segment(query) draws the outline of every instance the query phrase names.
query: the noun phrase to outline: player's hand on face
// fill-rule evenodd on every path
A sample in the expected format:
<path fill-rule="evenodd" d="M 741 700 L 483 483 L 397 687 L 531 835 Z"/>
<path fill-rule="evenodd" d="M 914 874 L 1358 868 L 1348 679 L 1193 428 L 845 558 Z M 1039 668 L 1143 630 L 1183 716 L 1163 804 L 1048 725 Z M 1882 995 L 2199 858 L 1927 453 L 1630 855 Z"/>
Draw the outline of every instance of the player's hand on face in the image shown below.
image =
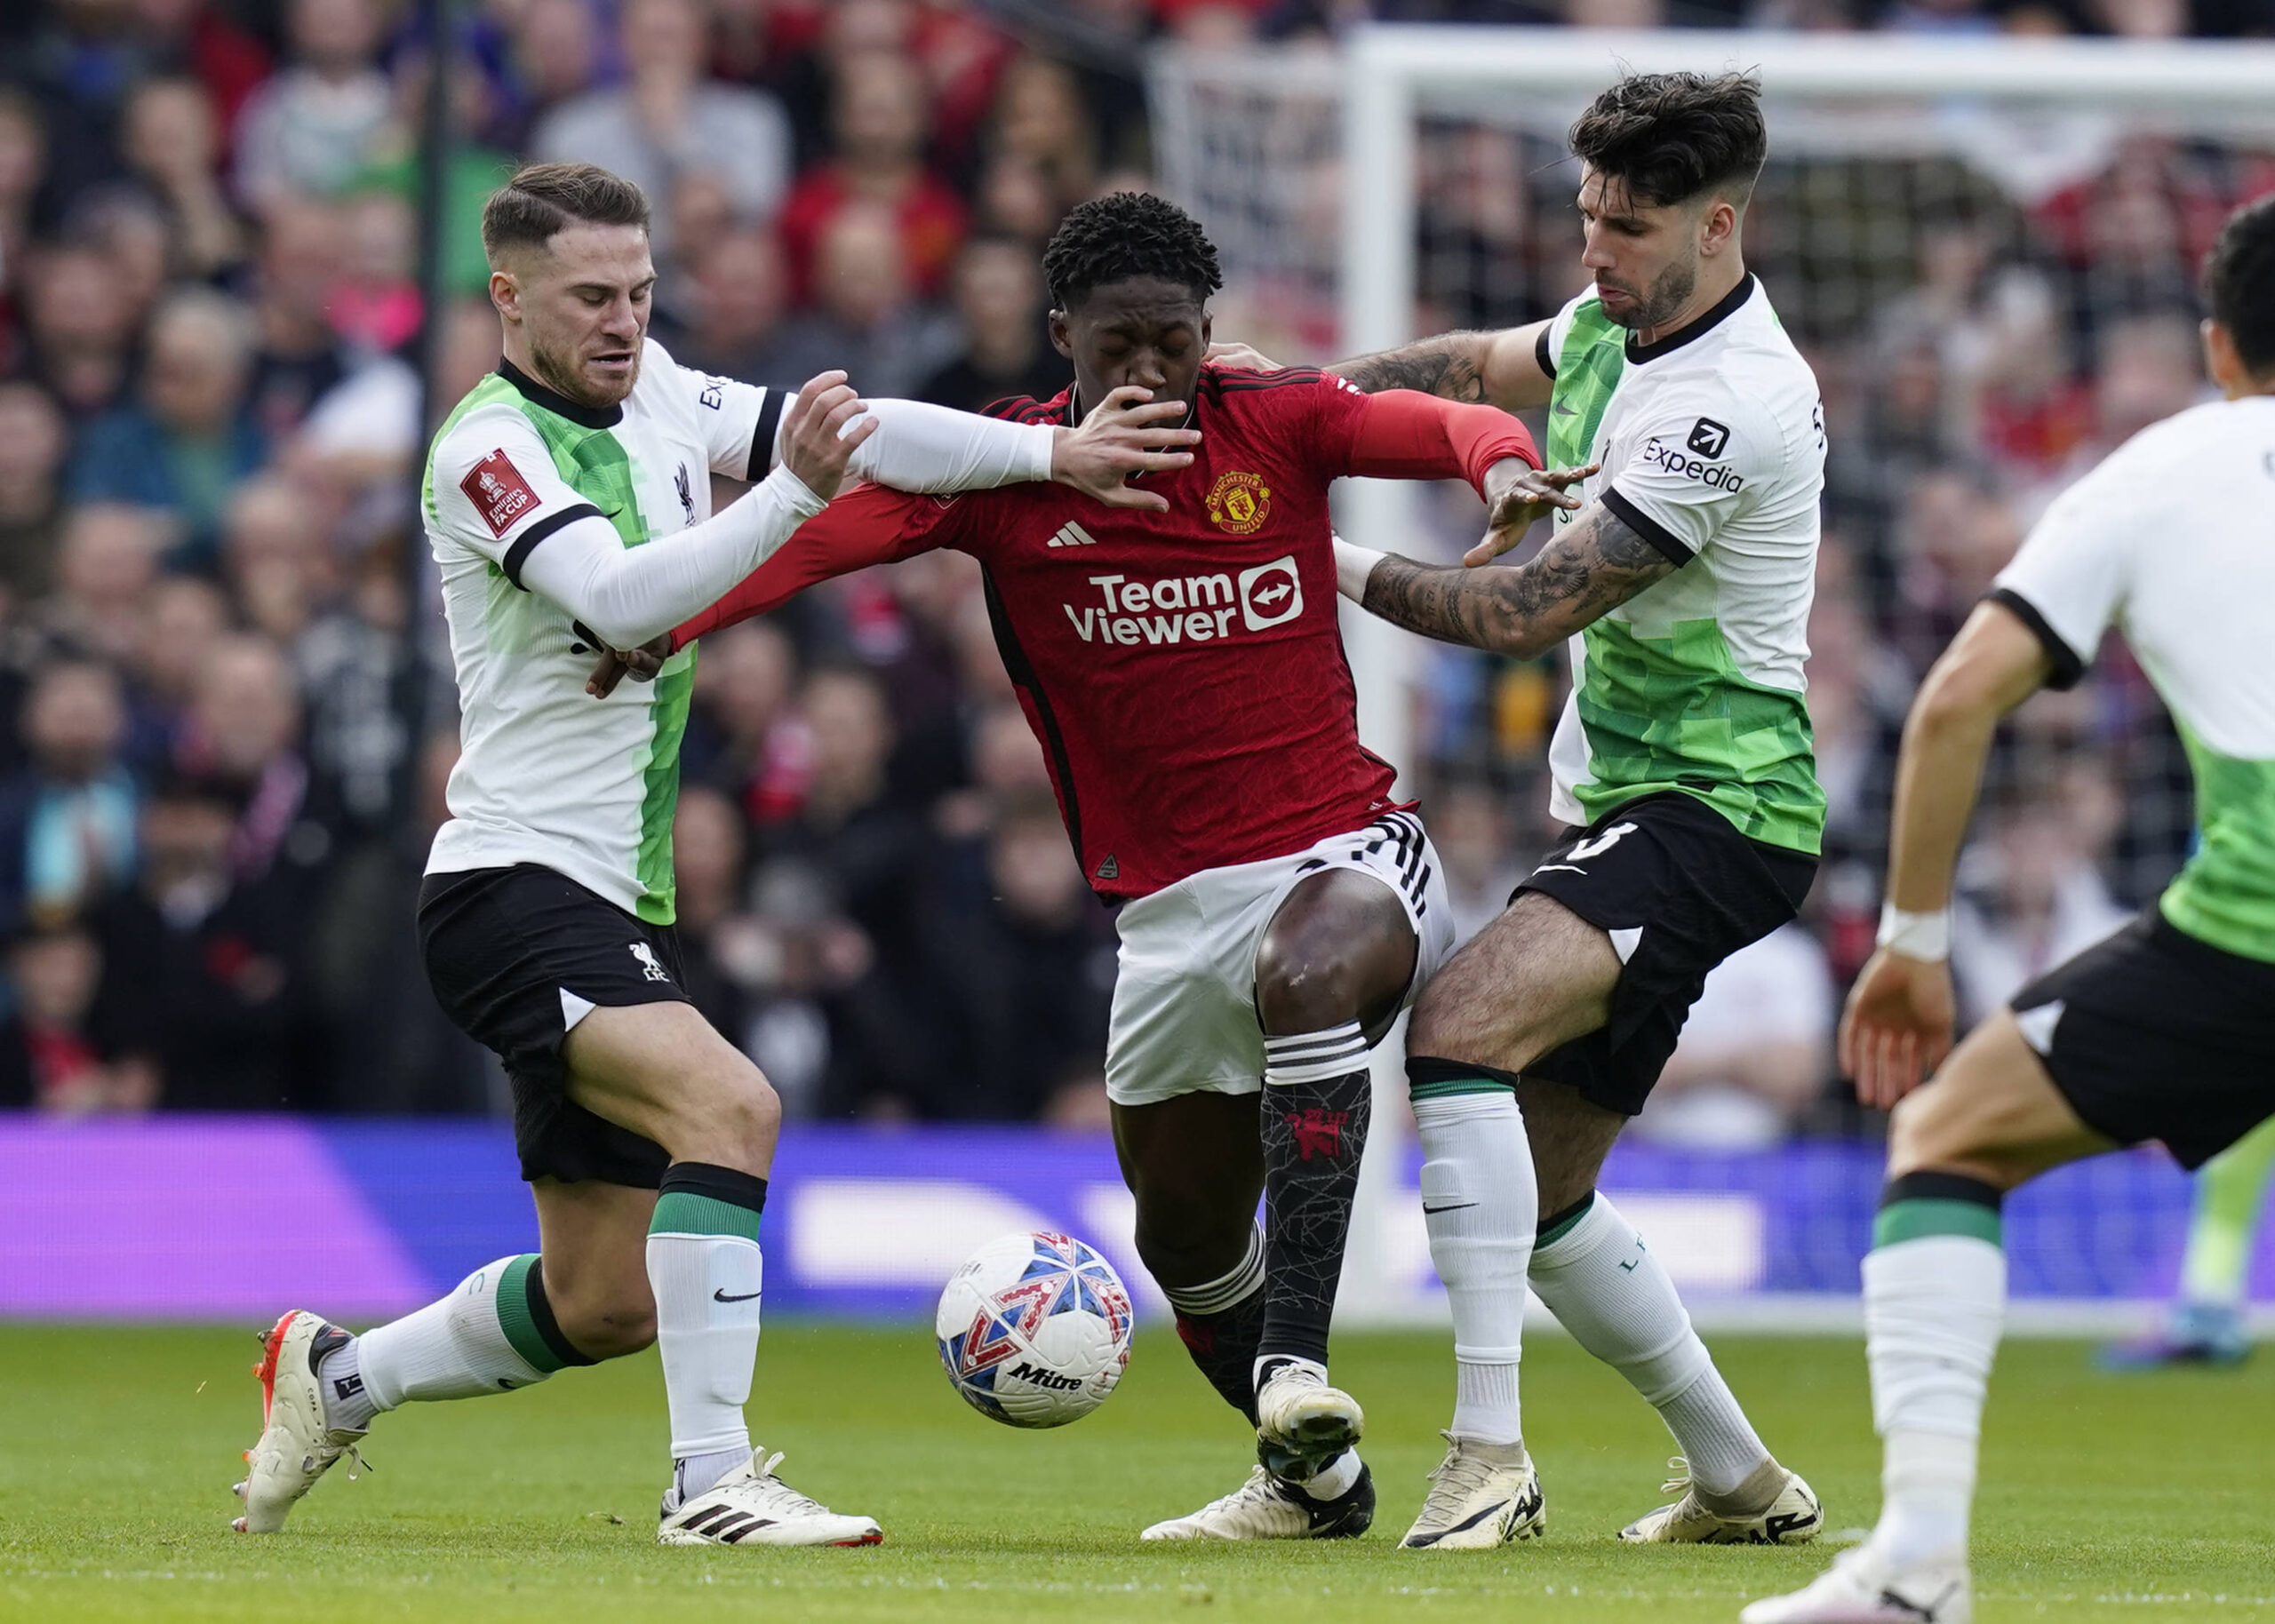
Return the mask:
<path fill-rule="evenodd" d="M 670 653 L 670 633 L 665 633 L 634 649 L 619 650 L 603 648 L 588 677 L 585 690 L 595 698 L 606 698 L 627 675 L 640 682 L 651 681 Z"/>
<path fill-rule="evenodd" d="M 1247 345 L 1233 343 L 1212 343 L 1203 357 L 1207 362 L 1237 369 L 1268 371 L 1281 370 L 1279 363 Z"/>
<path fill-rule="evenodd" d="M 1181 401 L 1153 401 L 1145 388 L 1129 385 L 1113 391 L 1090 412 L 1077 429 L 1056 431 L 1051 477 L 1109 506 L 1166 513 L 1170 504 L 1161 494 L 1131 486 L 1125 482 L 1134 473 L 1172 472 L 1189 466 L 1194 458 L 1187 448 L 1201 442 L 1201 433 L 1177 426 L 1187 415 L 1188 406 Z"/>
<path fill-rule="evenodd" d="M 1850 991 L 1839 1028 L 1838 1057 L 1843 1072 L 1854 1078 L 1859 1103 L 1887 1111 L 1931 1075 L 1952 1047 L 1956 1001 L 1948 962 L 1916 959 L 1883 947 L 1870 959 Z"/>
<path fill-rule="evenodd" d="M 1536 470 L 1512 458 L 1488 471 L 1488 488 L 1492 496 L 1486 536 L 1463 556 L 1465 565 L 1474 568 L 1490 562 L 1520 544 L 1530 528 L 1539 519 L 1559 510 L 1577 511 L 1584 504 L 1569 490 L 1599 471 L 1600 465 L 1558 470 Z"/>
<path fill-rule="evenodd" d="M 803 386 L 784 414 L 782 463 L 818 497 L 826 501 L 836 496 L 854 450 L 876 431 L 877 420 L 866 415 L 866 404 L 846 382 L 846 373 L 836 370 L 816 376 Z"/>

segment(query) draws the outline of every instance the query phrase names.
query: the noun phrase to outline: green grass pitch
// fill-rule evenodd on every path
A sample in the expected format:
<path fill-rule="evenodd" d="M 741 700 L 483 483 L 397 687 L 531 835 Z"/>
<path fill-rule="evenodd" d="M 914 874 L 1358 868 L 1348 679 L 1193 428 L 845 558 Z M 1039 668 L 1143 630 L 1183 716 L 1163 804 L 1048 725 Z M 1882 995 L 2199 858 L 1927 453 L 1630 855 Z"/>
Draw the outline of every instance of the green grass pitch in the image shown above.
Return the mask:
<path fill-rule="evenodd" d="M 1313 1546 L 1141 1547 L 1136 1530 L 1231 1488 L 1247 1464 L 1241 1432 L 1163 1333 L 1144 1336 L 1121 1392 L 1097 1415 L 1059 1433 L 1020 1433 L 984 1421 L 951 1395 L 922 1331 L 867 1331 L 784 1324 L 767 1331 L 751 1414 L 792 1481 L 837 1506 L 878 1516 L 889 1542 L 865 1551 L 663 1550 L 651 1542 L 665 1437 L 661 1381 L 652 1356 L 563 1376 L 526 1395 L 410 1409 L 382 1419 L 369 1448 L 376 1470 L 354 1481 L 337 1468 L 277 1538 L 232 1534 L 234 1467 L 256 1429 L 251 1332 L 0 1327 L 0 1619 L 140 1621 L 271 1617 L 605 1624 L 687 1619 L 1177 1620 L 1731 1620 L 1744 1598 L 1798 1585 L 1827 1560 L 1828 1549 L 1627 1549 L 1613 1538 L 1622 1522 L 1653 1504 L 1670 1445 L 1656 1419 L 1618 1381 L 1559 1337 L 1537 1338 L 1526 1358 L 1529 1434 L 1543 1470 L 1551 1524 L 1546 1540 L 1489 1554 L 1409 1555 L 1394 1548 L 1436 1459 L 1452 1381 L 1442 1335 L 1350 1336 L 1338 1341 L 1337 1373 L 1366 1402 L 1382 1511 L 1365 1540 Z M 2016 1341 L 2004 1349 L 1992 1394 L 1977 1532 L 1978 1615 L 1984 1620 L 2275 1618 L 2275 1357 L 2233 1373 L 2104 1378 L 2076 1343 Z M 1869 1524 L 1879 1498 L 1861 1350 L 1853 1341 L 1716 1339 L 1723 1365 L 1774 1448 L 1815 1482 L 1836 1531 Z"/>

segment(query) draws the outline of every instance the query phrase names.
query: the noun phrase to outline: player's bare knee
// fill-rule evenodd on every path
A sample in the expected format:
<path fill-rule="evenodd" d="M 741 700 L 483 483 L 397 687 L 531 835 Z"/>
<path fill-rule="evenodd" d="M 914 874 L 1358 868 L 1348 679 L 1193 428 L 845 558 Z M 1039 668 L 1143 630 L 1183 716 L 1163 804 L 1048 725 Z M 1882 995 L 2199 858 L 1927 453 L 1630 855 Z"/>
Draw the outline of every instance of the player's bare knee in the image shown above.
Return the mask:
<path fill-rule="evenodd" d="M 2005 1149 L 1999 1142 L 1994 1122 L 1960 1090 L 1944 1084 L 1931 1083 L 1900 1100 L 1890 1117 L 1888 1174 L 1891 1179 L 1919 1171 L 1957 1174 L 2008 1189 L 2015 1182 Z"/>
<path fill-rule="evenodd" d="M 1289 893 L 1258 946 L 1255 974 L 1258 1013 L 1267 1033 L 1289 1034 L 1321 1031 L 1355 1021 L 1369 1028 L 1388 1023 L 1412 983 L 1420 945 L 1401 904 L 1386 886 L 1370 877 L 1341 869 L 1312 875 Z"/>
<path fill-rule="evenodd" d="M 572 1317 L 560 1316 L 561 1329 L 571 1343 L 581 1352 L 596 1360 L 609 1360 L 640 1352 L 653 1345 L 656 1339 L 656 1317 L 652 1303 L 621 1302 L 612 1305 L 600 1305 Z"/>
<path fill-rule="evenodd" d="M 1417 1000 L 1408 1027 L 1407 1048 L 1409 1055 L 1503 1068 L 1507 1036 L 1496 1016 L 1497 1000 L 1464 991 L 1458 982 L 1449 982 L 1459 968 L 1459 960 L 1425 984 Z"/>
<path fill-rule="evenodd" d="M 676 1159 L 701 1160 L 761 1174 L 770 1166 L 780 1130 L 782 1109 L 778 1096 L 756 1066 L 730 1050 L 689 1079 L 681 1144 L 668 1146 Z"/>
<path fill-rule="evenodd" d="M 1247 1250 L 1253 1224 L 1252 1214 L 1233 1210 L 1197 1191 L 1181 1190 L 1140 1196 L 1135 1230 L 1135 1246 L 1147 1270 L 1163 1286 L 1186 1286 L 1215 1279 L 1239 1265 Z"/>

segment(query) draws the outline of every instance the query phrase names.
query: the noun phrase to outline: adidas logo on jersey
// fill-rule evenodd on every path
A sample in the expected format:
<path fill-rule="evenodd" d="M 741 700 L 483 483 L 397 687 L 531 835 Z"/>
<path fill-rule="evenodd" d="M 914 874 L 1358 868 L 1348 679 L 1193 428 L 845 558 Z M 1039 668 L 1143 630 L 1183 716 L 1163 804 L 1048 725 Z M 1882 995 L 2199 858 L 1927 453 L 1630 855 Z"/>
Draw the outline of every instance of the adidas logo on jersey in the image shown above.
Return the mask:
<path fill-rule="evenodd" d="M 1046 545 L 1052 548 L 1098 545 L 1096 539 L 1077 523 L 1069 521 L 1052 536 Z"/>
<path fill-rule="evenodd" d="M 1300 575 L 1292 554 L 1238 572 L 1141 580 L 1118 574 L 1087 577 L 1100 596 L 1098 601 L 1062 605 L 1069 621 L 1082 642 L 1154 646 L 1211 641 L 1233 635 L 1235 625 L 1247 631 L 1263 631 L 1297 618 L 1305 607 Z"/>

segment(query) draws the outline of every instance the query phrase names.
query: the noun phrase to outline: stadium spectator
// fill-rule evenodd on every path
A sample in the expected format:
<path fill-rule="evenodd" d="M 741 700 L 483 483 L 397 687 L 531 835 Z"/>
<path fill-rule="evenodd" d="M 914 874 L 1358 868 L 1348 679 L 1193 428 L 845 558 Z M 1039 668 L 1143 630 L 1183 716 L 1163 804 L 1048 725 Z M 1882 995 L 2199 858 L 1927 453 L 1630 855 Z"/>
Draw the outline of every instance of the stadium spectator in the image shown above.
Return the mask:
<path fill-rule="evenodd" d="M 1114 949 L 1048 791 L 1031 791 L 1004 804 L 985 844 L 987 895 L 977 909 L 940 909 L 930 915 L 931 952 L 924 991 L 933 1001 L 942 1046 L 935 1066 L 920 1076 L 926 1091 L 907 1103 L 926 1118 L 1037 1119 L 1057 1126 L 1098 1130 L 1108 1123 L 1102 1062 L 1114 975 Z"/>
<path fill-rule="evenodd" d="M 1962 853 L 1954 899 L 1951 962 L 1963 1022 L 1972 1023 L 2001 1005 L 2028 981 L 2124 926 L 2134 914 L 2114 898 L 2099 865 L 2119 811 L 2102 773 L 2079 771 L 2064 774 L 2055 786 L 2022 791 L 1979 821 L 1977 836 Z"/>
<path fill-rule="evenodd" d="M 199 81 L 187 77 L 154 77 L 143 80 L 129 98 L 124 117 L 122 148 L 127 165 L 164 209 L 171 231 L 171 268 L 191 278 L 210 279 L 240 262 L 246 250 L 245 235 L 228 200 L 219 176 L 222 126 L 212 95 Z"/>
<path fill-rule="evenodd" d="M 961 327 L 962 348 L 958 355 L 922 384 L 916 397 L 962 410 L 979 410 L 996 400 L 1024 395 L 1047 401 L 1066 386 L 1070 365 L 1049 346 L 1045 322 L 1046 299 L 1036 256 L 1028 245 L 1002 237 L 979 237 L 967 243 L 959 256 L 953 278 L 954 310 Z"/>
<path fill-rule="evenodd" d="M 914 298 L 897 220 L 882 205 L 857 202 L 837 211 L 822 231 L 816 260 L 816 305 L 800 331 L 814 354 L 832 357 L 829 364 L 846 370 L 856 387 L 877 395 L 906 396 L 952 353 L 955 338 L 946 319 Z"/>
<path fill-rule="evenodd" d="M 683 364 L 749 383 L 794 391 L 809 378 L 837 362 L 823 359 L 818 346 L 801 338 L 791 314 L 786 265 L 778 238 L 763 227 L 735 227 L 717 236 L 693 259 L 691 282 L 682 322 L 668 337 L 674 356 Z"/>
<path fill-rule="evenodd" d="M 8 607 L 20 608 L 42 595 L 51 584 L 63 519 L 62 469 L 66 443 L 64 424 L 51 398 L 34 385 L 0 382 L 0 587 Z"/>
<path fill-rule="evenodd" d="M 135 868 L 136 785 L 119 758 L 128 723 L 124 697 L 117 672 L 103 662 L 81 658 L 55 661 L 40 669 L 23 704 L 20 728 L 28 764 L 0 785 L 0 929 L 76 918 L 109 889 L 127 880 Z"/>
<path fill-rule="evenodd" d="M 394 89 L 377 64 L 384 23 L 379 0 L 289 0 L 284 28 L 292 63 L 267 80 L 247 99 L 235 124 L 235 190 L 248 208 L 258 217 L 298 196 L 330 196 L 380 153 L 394 107 Z"/>
<path fill-rule="evenodd" d="M 157 1076 L 146 1063 L 107 1061 L 87 1027 L 101 974 L 100 951 L 84 926 L 74 920 L 27 927 L 10 941 L 5 965 L 14 1005 L 0 1025 L 0 1110 L 29 1108 L 59 1117 L 145 1111 L 156 1102 Z"/>
<path fill-rule="evenodd" d="M 129 661 L 140 643 L 147 600 L 160 555 L 169 549 L 178 532 L 164 514 L 151 509 L 113 503 L 92 503 L 73 506 L 66 519 L 54 575 L 54 591 L 34 606 L 29 620 L 50 642 L 122 663 Z"/>
<path fill-rule="evenodd" d="M 762 824 L 789 818 L 802 800 L 810 767 L 810 732 L 792 710 L 797 676 L 797 653 L 786 634 L 771 621 L 757 620 L 733 626 L 705 640 L 682 758 L 683 782 L 714 788 L 738 803 L 746 818 Z"/>
<path fill-rule="evenodd" d="M 253 311 L 258 337 L 254 369 L 248 392 L 253 415 L 261 431 L 277 444 L 295 432 L 320 401 L 347 377 L 351 362 L 329 319 L 331 292 L 340 274 L 342 246 L 339 218 L 328 205 L 299 200 L 274 205 L 264 220 L 253 277 Z"/>
<path fill-rule="evenodd" d="M 182 567 L 210 567 L 218 545 L 222 513 L 231 487 L 259 468 L 267 452 L 267 441 L 247 408 L 246 394 L 252 367 L 252 331 L 242 306 L 208 290 L 187 289 L 171 294 L 153 316 L 140 398 L 98 418 L 82 433 L 68 482 L 75 501 L 124 503 L 164 510 L 180 524 L 183 543 L 168 561 Z"/>
<path fill-rule="evenodd" d="M 793 160 L 790 126 L 778 100 L 759 91 L 708 78 L 707 18 L 698 0 L 623 0 L 619 42 L 629 75 L 626 85 L 575 96 L 550 111 L 531 132 L 531 155 L 533 158 L 595 163 L 641 187 L 656 210 L 651 235 L 658 262 L 669 259 L 676 248 L 676 223 L 669 211 L 675 178 L 693 171 L 709 174 L 722 186 L 736 213 L 747 221 L 771 219 L 788 191 Z"/>
<path fill-rule="evenodd" d="M 241 878 L 230 857 L 243 808 L 233 790 L 215 780 L 171 774 L 154 786 L 139 824 L 142 861 L 135 887 L 115 895 L 92 917 L 103 968 L 90 1023 L 99 1049 L 116 1063 L 148 1066 L 156 1077 L 158 1103 L 170 1109 L 265 1111 L 325 1105 L 327 1079 L 306 993 L 301 900 L 286 891 Z"/>
<path fill-rule="evenodd" d="M 124 395 L 132 382 L 135 314 L 124 275 L 109 257 L 92 246 L 55 245 L 28 253 L 22 278 L 26 334 L 25 373 L 44 386 L 76 422 L 97 417 Z"/>
<path fill-rule="evenodd" d="M 832 156 L 801 179 L 782 211 L 781 227 L 799 295 L 810 297 L 815 289 L 822 240 L 842 211 L 862 203 L 889 212 L 898 233 L 902 264 L 916 293 L 928 298 L 939 291 L 964 227 L 964 208 L 928 167 L 928 90 L 916 61 L 905 55 L 870 51 L 842 60 L 837 67 L 832 107 Z"/>
<path fill-rule="evenodd" d="M 1427 807 L 1430 831 L 1444 866 L 1449 900 L 1453 910 L 1457 942 L 1465 942 L 1504 910 L 1528 868 L 1513 844 L 1507 793 L 1493 785 L 1471 780 L 1456 780 L 1440 787 Z"/>
<path fill-rule="evenodd" d="M 299 685 L 292 666 L 274 644 L 263 637 L 240 634 L 222 637 L 208 649 L 196 676 L 186 727 L 175 752 L 179 766 L 232 799 L 238 813 L 222 851 L 233 880 L 274 880 L 270 894 L 306 904 L 315 896 L 316 880 L 331 850 L 331 833 L 314 816 L 312 773 L 299 746 L 302 713 Z"/>

